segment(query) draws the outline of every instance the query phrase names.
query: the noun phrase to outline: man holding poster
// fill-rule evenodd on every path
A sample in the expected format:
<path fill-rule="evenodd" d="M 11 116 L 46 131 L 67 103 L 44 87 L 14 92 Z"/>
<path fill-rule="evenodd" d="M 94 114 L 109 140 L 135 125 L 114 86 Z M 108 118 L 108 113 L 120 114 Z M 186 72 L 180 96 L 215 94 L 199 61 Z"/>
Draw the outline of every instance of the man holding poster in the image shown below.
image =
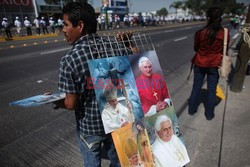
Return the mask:
<path fill-rule="evenodd" d="M 155 161 L 155 166 L 158 167 L 163 167 L 167 166 L 174 167 L 181 167 L 188 163 L 190 161 L 189 158 L 187 151 L 184 145 L 180 139 L 173 133 L 172 125 L 172 121 L 165 115 L 160 115 L 156 120 L 155 124 L 155 128 L 157 133 L 157 138 L 153 144 L 152 147 L 154 157 Z"/>
<path fill-rule="evenodd" d="M 73 46 L 65 56 L 63 56 L 60 62 L 59 77 L 59 82 L 58 86 L 60 91 L 66 93 L 65 99 L 59 103 L 55 103 L 60 107 L 75 111 L 77 130 L 78 139 L 84 163 L 84 167 L 101 167 L 101 150 L 103 145 L 106 150 L 108 157 L 111 162 L 110 166 L 116 167 L 120 167 L 120 163 L 116 153 L 112 138 L 110 134 L 105 134 L 101 117 L 94 89 L 87 89 L 87 79 L 90 78 L 90 74 L 87 61 L 93 59 L 110 57 L 111 56 L 122 56 L 130 54 L 132 53 L 123 45 L 121 45 L 115 41 L 112 41 L 107 38 L 101 37 L 96 34 L 97 22 L 94 8 L 87 3 L 69 2 L 64 6 L 62 11 L 63 15 L 64 25 L 62 30 L 66 38 L 67 42 Z"/>
<path fill-rule="evenodd" d="M 139 60 L 138 65 L 141 72 L 141 74 L 137 77 L 136 81 L 136 85 L 138 90 L 142 106 L 143 111 L 145 116 L 150 116 L 167 107 L 171 105 L 171 102 L 166 83 L 164 79 L 164 77 L 159 74 L 155 73 L 152 72 L 152 63 L 148 58 L 143 56 Z"/>

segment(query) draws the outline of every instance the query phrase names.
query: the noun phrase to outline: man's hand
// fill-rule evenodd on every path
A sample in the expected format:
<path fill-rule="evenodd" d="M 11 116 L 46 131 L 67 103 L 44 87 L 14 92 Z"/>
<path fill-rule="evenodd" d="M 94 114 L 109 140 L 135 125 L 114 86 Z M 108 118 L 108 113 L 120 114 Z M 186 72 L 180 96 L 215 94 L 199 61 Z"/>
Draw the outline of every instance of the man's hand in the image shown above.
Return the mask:
<path fill-rule="evenodd" d="M 125 32 L 127 33 L 123 32 L 118 32 L 116 35 L 116 39 L 119 41 L 125 41 L 123 42 L 127 41 L 128 42 L 131 38 L 133 36 L 132 32 Z"/>
<path fill-rule="evenodd" d="M 132 53 L 139 53 L 139 49 L 131 42 L 131 37 L 132 39 L 133 33 L 131 32 L 118 32 L 116 35 L 116 37 L 117 41 L 122 42 L 124 42 L 124 45 L 129 48 L 131 49 Z"/>
<path fill-rule="evenodd" d="M 128 121 L 127 121 L 123 123 L 122 123 L 121 127 L 123 127 L 128 124 Z"/>
<path fill-rule="evenodd" d="M 127 102 L 127 109 L 128 107 L 129 111 L 132 111 L 132 106 L 130 102 L 128 100 Z"/>
<path fill-rule="evenodd" d="M 54 105 L 53 106 L 54 110 L 55 109 L 63 108 L 66 109 L 66 105 L 65 107 L 64 102 L 65 99 L 63 99 L 53 102 Z"/>
<path fill-rule="evenodd" d="M 163 101 L 158 101 L 156 105 L 156 108 L 157 112 L 161 110 L 162 110 L 167 107 L 167 103 Z"/>
<path fill-rule="evenodd" d="M 62 108 L 66 109 L 73 110 L 77 108 L 78 108 L 79 102 L 79 95 L 75 94 L 73 94 L 67 93 L 65 99 L 60 100 L 53 102 L 55 104 L 54 109 Z"/>

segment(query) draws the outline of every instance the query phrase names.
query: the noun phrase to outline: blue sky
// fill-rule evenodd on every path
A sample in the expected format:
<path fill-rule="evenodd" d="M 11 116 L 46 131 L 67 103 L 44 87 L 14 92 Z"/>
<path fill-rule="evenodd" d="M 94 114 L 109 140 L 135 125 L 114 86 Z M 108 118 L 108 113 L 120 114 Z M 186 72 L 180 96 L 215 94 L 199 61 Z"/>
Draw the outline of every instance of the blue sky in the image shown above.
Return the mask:
<path fill-rule="evenodd" d="M 149 12 L 158 10 L 164 7 L 165 7 L 170 11 L 168 12 L 173 12 L 176 10 L 174 9 L 169 9 L 169 7 L 172 3 L 176 1 L 177 0 L 128 0 L 130 5 L 129 5 L 131 13 L 132 12 Z M 93 0 L 95 8 L 96 7 L 101 6 L 101 0 Z M 237 0 L 237 2 L 244 2 L 246 4 L 250 4 L 250 1 L 248 0 Z"/>

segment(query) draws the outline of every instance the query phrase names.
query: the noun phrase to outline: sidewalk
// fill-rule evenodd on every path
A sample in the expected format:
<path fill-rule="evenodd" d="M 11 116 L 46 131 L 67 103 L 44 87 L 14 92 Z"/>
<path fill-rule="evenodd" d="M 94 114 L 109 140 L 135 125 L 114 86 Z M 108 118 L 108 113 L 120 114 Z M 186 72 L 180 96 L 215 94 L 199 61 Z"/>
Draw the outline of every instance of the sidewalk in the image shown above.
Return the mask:
<path fill-rule="evenodd" d="M 181 128 L 181 132 L 183 133 L 189 155 L 191 161 L 186 167 L 233 167 L 237 166 L 242 167 L 250 167 L 250 155 L 249 153 L 250 145 L 249 141 L 250 137 L 249 131 L 250 127 L 250 105 L 249 101 L 250 93 L 250 76 L 246 76 L 244 84 L 245 86 L 241 93 L 236 93 L 232 92 L 227 84 L 226 79 L 220 78 L 219 84 L 228 99 L 220 101 L 215 110 L 215 117 L 212 121 L 207 121 L 204 115 L 204 108 L 203 104 L 200 105 L 197 113 L 192 116 L 188 115 L 188 110 L 187 105 L 183 108 L 184 110 L 178 116 Z M 188 98 L 191 92 L 185 93 L 185 90 L 191 90 L 192 87 L 192 83 L 184 85 L 181 98 Z M 236 56 L 232 57 L 234 66 L 236 61 Z M 205 84 L 203 88 L 207 88 Z M 172 100 L 176 101 L 177 99 Z"/>

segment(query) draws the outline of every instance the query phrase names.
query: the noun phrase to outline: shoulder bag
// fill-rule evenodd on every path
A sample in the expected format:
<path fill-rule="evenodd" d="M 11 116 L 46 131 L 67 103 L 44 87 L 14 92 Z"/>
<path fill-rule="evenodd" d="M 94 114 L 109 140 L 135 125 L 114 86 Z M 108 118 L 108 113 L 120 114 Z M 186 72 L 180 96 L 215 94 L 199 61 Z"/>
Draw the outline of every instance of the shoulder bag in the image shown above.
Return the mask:
<path fill-rule="evenodd" d="M 228 29 L 226 28 L 224 28 L 224 36 L 223 51 L 222 59 L 221 64 L 218 68 L 219 75 L 222 77 L 227 77 L 228 75 L 231 71 L 231 66 L 232 62 L 230 57 L 227 54 L 226 56 L 227 50 L 227 43 L 228 33 Z"/>

